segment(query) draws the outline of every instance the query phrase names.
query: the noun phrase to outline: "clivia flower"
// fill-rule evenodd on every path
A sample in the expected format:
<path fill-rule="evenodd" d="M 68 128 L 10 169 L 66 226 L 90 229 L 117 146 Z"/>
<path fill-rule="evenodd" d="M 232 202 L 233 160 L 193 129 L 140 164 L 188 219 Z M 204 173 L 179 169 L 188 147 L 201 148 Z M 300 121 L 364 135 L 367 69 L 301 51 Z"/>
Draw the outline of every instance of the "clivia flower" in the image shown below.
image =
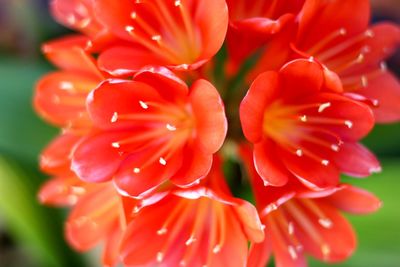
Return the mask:
<path fill-rule="evenodd" d="M 227 0 L 230 15 L 229 26 L 227 36 L 227 47 L 229 55 L 228 62 L 228 73 L 236 74 L 235 72 L 241 65 L 245 59 L 258 49 L 267 43 L 272 38 L 276 39 L 281 37 L 275 36 L 282 31 L 289 23 L 289 28 L 293 27 L 295 18 L 304 4 L 304 0 L 288 0 L 270 1 L 256 0 L 251 2 L 244 0 Z M 280 50 L 284 50 L 282 46 Z"/>
<path fill-rule="evenodd" d="M 283 186 L 294 176 L 307 186 L 315 190 L 325 189 L 337 186 L 340 172 L 363 177 L 380 170 L 379 164 L 373 154 L 357 142 L 371 130 L 374 124 L 374 119 L 370 108 L 364 104 L 335 93 L 336 89 L 331 89 L 325 84 L 323 68 L 317 63 L 309 60 L 300 59 L 288 63 L 278 72 L 272 71 L 263 73 L 255 79 L 240 107 L 240 117 L 244 133 L 247 139 L 254 144 L 254 161 L 257 171 L 267 185 Z"/>
<path fill-rule="evenodd" d="M 267 49 L 253 70 L 250 76 L 254 76 L 263 71 L 285 64 L 288 59 L 303 57 L 307 58 L 312 57 L 326 67 L 325 73 L 327 78 L 333 83 L 341 83 L 344 90 L 350 98 L 360 99 L 356 94 L 368 99 L 376 106 L 373 110 L 377 122 L 386 123 L 400 120 L 400 85 L 396 77 L 388 71 L 384 60 L 392 55 L 400 44 L 400 30 L 398 26 L 385 21 L 369 27 L 370 0 L 350 0 L 345 2 L 338 0 L 330 1 L 316 0 L 307 0 L 299 14 L 298 21 L 298 31 L 293 37 L 288 36 L 286 42 L 291 42 L 292 53 L 285 58 L 274 55 L 278 52 L 274 48 L 281 44 L 281 40 L 275 39 L 268 46 L 272 47 Z M 284 55 L 285 51 L 279 51 Z"/>
<path fill-rule="evenodd" d="M 123 207 L 123 197 L 118 194 L 112 183 L 94 184 L 85 183 L 76 177 L 72 172 L 65 172 L 54 178 L 53 178 L 43 185 L 39 193 L 39 198 L 41 202 L 47 205 L 64 206 L 71 206 L 72 210 L 66 222 L 65 233 L 68 243 L 75 249 L 79 251 L 86 251 L 91 249 L 101 242 L 105 241 L 103 252 L 102 262 L 104 266 L 115 266 L 119 261 L 119 246 L 126 223 Z"/>
<path fill-rule="evenodd" d="M 104 0 L 93 0 L 95 4 L 96 16 L 112 33 L 127 44 L 116 46 L 102 52 L 99 59 L 99 66 L 114 75 L 125 75 L 133 73 L 148 65 L 155 66 L 166 66 L 178 70 L 194 69 L 203 64 L 216 54 L 224 41 L 228 23 L 228 10 L 224 0 L 141 0 L 137 1 L 129 0 L 112 1 Z"/>
<path fill-rule="evenodd" d="M 400 108 L 398 104 L 400 100 L 400 85 L 398 81 L 386 68 L 384 60 L 394 53 L 396 49 L 400 44 L 400 28 L 395 24 L 384 22 L 368 27 L 370 8 L 370 0 L 361 0 L 341 1 L 337 0 L 327 3 L 318 0 L 316 4 L 309 0 L 303 8 L 299 21 L 299 30 L 295 44 L 297 49 L 321 62 L 331 71 L 336 73 L 340 78 L 345 92 L 359 94 L 376 102 L 377 108 L 373 109 L 375 117 L 378 122 L 391 122 L 400 120 Z M 356 9 L 358 14 L 353 14 Z"/>
<path fill-rule="evenodd" d="M 264 239 L 263 227 L 259 220 L 256 210 L 251 204 L 243 200 L 232 197 L 226 185 L 219 160 L 216 159 L 208 177 L 198 185 L 188 189 L 171 189 L 167 193 L 161 192 L 157 202 L 142 206 L 128 226 L 121 247 L 122 261 L 128 266 L 200 266 L 217 267 L 221 266 L 238 267 L 246 265 L 248 253 L 248 242 L 260 242 Z"/>
<path fill-rule="evenodd" d="M 180 186 L 190 186 L 206 176 L 211 167 L 213 154 L 221 147 L 226 135 L 227 128 L 224 107 L 219 95 L 213 85 L 204 80 L 196 80 L 190 88 L 182 81 L 165 68 L 152 68 L 142 71 L 135 76 L 133 80 L 107 80 L 92 92 L 88 98 L 87 106 L 94 125 L 99 131 L 86 137 L 74 151 L 72 159 L 72 170 L 82 179 L 89 182 L 103 182 L 113 179 L 122 194 L 138 197 L 168 180 Z"/>
<path fill-rule="evenodd" d="M 374 212 L 380 208 L 382 202 L 371 193 L 350 185 L 342 184 L 328 190 L 317 192 L 311 191 L 295 180 L 280 188 L 272 187 L 265 187 L 253 166 L 251 156 L 251 151 L 246 145 L 242 145 L 240 149 L 252 186 L 261 220 L 265 226 L 265 237 L 264 242 L 252 245 L 247 267 L 265 267 L 273 253 L 277 267 L 307 266 L 306 255 L 310 255 L 322 261 L 333 263 L 345 260 L 354 252 L 356 245 L 355 233 L 351 225 L 341 213 L 342 211 L 354 214 L 365 214 Z"/>
<path fill-rule="evenodd" d="M 74 148 L 80 141 L 82 137 L 92 131 L 92 122 L 86 108 L 86 99 L 90 91 L 97 87 L 98 84 L 106 78 L 97 67 L 94 58 L 89 54 L 85 50 L 87 38 L 82 36 L 69 36 L 44 44 L 42 49 L 45 55 L 59 70 L 45 75 L 38 82 L 35 89 L 34 102 L 35 110 L 47 121 L 63 129 L 60 135 L 51 142 L 42 153 L 40 159 L 40 166 L 42 170 L 49 174 L 56 174 L 70 171 L 71 155 Z"/>
<path fill-rule="evenodd" d="M 106 47 L 114 43 L 118 43 L 118 39 L 110 33 L 110 32 L 99 20 L 96 15 L 96 11 L 94 7 L 95 0 L 52 0 L 50 6 L 51 13 L 56 20 L 67 27 L 78 31 L 84 34 L 87 39 L 86 39 L 83 47 L 87 50 L 95 51 Z"/>
<path fill-rule="evenodd" d="M 66 223 L 66 238 L 76 250 L 85 251 L 104 241 L 103 265 L 145 266 L 264 267 L 273 252 L 277 266 L 306 266 L 305 254 L 329 262 L 344 260 L 353 252 L 356 243 L 353 230 L 340 212 L 363 213 L 375 211 L 381 203 L 372 194 L 339 181 L 341 173 L 362 178 L 380 170 L 379 161 L 359 141 L 371 131 L 376 122 L 392 122 L 400 119 L 399 84 L 382 62 L 399 45 L 399 31 L 396 25 L 384 23 L 368 28 L 369 4 L 367 0 L 275 0 L 271 1 L 217 0 L 52 0 L 51 11 L 58 21 L 81 33 L 46 43 L 43 48 L 45 55 L 59 69 L 40 79 L 36 87 L 34 102 L 35 109 L 46 120 L 61 129 L 61 134 L 46 147 L 40 158 L 40 169 L 54 177 L 41 188 L 39 199 L 46 204 L 72 207 Z M 239 170 L 229 167 L 244 164 L 249 174 L 257 208 L 245 200 L 234 197 L 227 185 L 228 180 L 234 194 L 249 198 L 241 190 Z M 246 138 L 253 146 L 242 145 Z M 251 86 L 245 84 L 253 79 Z"/>
<path fill-rule="evenodd" d="M 46 120 L 55 125 L 66 129 L 82 131 L 91 127 L 91 122 L 86 109 L 86 98 L 90 91 L 97 87 L 98 84 L 106 78 L 103 75 L 97 67 L 94 58 L 83 49 L 86 44 L 87 38 L 80 36 L 69 36 L 44 44 L 42 48 L 45 56 L 60 69 L 44 76 L 37 82 L 34 99 L 34 106 L 37 112 Z"/>

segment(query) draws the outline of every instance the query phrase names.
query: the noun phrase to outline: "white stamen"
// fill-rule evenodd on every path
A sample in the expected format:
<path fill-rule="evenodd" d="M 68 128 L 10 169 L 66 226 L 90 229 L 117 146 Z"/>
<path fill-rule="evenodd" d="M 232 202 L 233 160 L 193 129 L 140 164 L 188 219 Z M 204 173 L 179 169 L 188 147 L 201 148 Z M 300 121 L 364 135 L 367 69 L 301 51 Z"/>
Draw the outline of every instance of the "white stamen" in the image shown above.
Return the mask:
<path fill-rule="evenodd" d="M 137 14 L 134 10 L 130 15 L 130 16 L 132 19 L 136 19 L 137 18 Z"/>
<path fill-rule="evenodd" d="M 120 148 L 120 144 L 118 142 L 114 142 L 110 145 L 115 148 Z"/>
<path fill-rule="evenodd" d="M 167 229 L 166 228 L 162 228 L 158 230 L 157 233 L 159 235 L 163 235 L 167 233 Z"/>
<path fill-rule="evenodd" d="M 62 81 L 60 84 L 60 89 L 65 90 L 72 90 L 74 87 L 72 83 L 67 81 Z"/>
<path fill-rule="evenodd" d="M 333 223 L 330 219 L 326 218 L 320 218 L 318 221 L 320 225 L 327 229 L 328 229 L 332 228 L 333 224 Z"/>
<path fill-rule="evenodd" d="M 118 113 L 116 112 L 114 112 L 112 117 L 110 121 L 112 122 L 110 123 L 115 123 L 118 119 Z"/>
<path fill-rule="evenodd" d="M 160 157 L 159 162 L 160 164 L 165 166 L 167 163 L 167 161 L 162 157 Z"/>
<path fill-rule="evenodd" d="M 288 246 L 288 251 L 290 255 L 293 260 L 296 260 L 298 257 L 296 250 L 293 246 Z"/>
<path fill-rule="evenodd" d="M 372 30 L 368 29 L 369 30 L 365 31 L 365 36 L 372 38 L 375 36 L 374 32 Z"/>
<path fill-rule="evenodd" d="M 288 231 L 290 235 L 293 235 L 294 233 L 294 223 L 293 222 L 289 222 L 288 227 Z"/>
<path fill-rule="evenodd" d="M 350 129 L 353 127 L 353 123 L 351 121 L 347 120 L 343 123 Z"/>
<path fill-rule="evenodd" d="M 133 32 L 135 28 L 133 26 L 129 25 L 125 27 L 125 29 L 128 33 L 132 33 Z"/>
<path fill-rule="evenodd" d="M 156 258 L 157 258 L 157 262 L 161 263 L 163 259 L 164 256 L 162 252 L 158 252 Z"/>
<path fill-rule="evenodd" d="M 174 3 L 175 6 L 178 7 L 181 5 L 181 1 L 180 0 L 176 0 Z"/>
<path fill-rule="evenodd" d="M 364 86 L 364 88 L 368 86 L 368 81 L 367 77 L 363 75 L 362 77 L 361 75 L 361 82 L 363 88 Z"/>
<path fill-rule="evenodd" d="M 154 41 L 155 41 L 159 42 L 161 39 L 162 38 L 161 35 L 154 35 L 150 38 Z"/>
<path fill-rule="evenodd" d="M 216 254 L 220 252 L 221 251 L 221 247 L 219 244 L 217 245 L 213 248 L 213 253 Z"/>
<path fill-rule="evenodd" d="M 301 149 L 297 149 L 296 151 L 296 155 L 300 157 L 303 156 L 303 151 Z"/>
<path fill-rule="evenodd" d="M 302 115 L 300 118 L 301 121 L 303 122 L 307 122 L 307 116 L 306 115 Z"/>
<path fill-rule="evenodd" d="M 322 165 L 327 166 L 329 165 L 329 161 L 325 159 L 324 158 L 321 162 Z"/>
<path fill-rule="evenodd" d="M 186 246 L 189 246 L 190 245 L 198 239 L 195 239 L 192 235 L 185 243 Z"/>
<path fill-rule="evenodd" d="M 321 247 L 322 254 L 326 257 L 329 256 L 330 252 L 331 254 L 331 250 L 330 248 L 327 244 L 323 244 Z"/>
<path fill-rule="evenodd" d="M 140 168 L 135 167 L 133 170 L 133 172 L 137 174 L 140 173 Z"/>
<path fill-rule="evenodd" d="M 140 106 L 144 109 L 148 109 L 148 105 L 144 102 L 143 101 L 139 101 Z"/>
<path fill-rule="evenodd" d="M 319 106 L 318 111 L 320 113 L 321 113 L 327 108 L 331 106 L 331 103 L 329 102 L 325 103 L 324 103 Z"/>
<path fill-rule="evenodd" d="M 340 151 L 339 150 L 339 146 L 335 144 L 332 144 L 331 147 L 332 150 L 336 152 Z"/>
<path fill-rule="evenodd" d="M 176 131 L 177 129 L 174 125 L 168 124 L 167 123 L 166 128 L 170 131 Z"/>

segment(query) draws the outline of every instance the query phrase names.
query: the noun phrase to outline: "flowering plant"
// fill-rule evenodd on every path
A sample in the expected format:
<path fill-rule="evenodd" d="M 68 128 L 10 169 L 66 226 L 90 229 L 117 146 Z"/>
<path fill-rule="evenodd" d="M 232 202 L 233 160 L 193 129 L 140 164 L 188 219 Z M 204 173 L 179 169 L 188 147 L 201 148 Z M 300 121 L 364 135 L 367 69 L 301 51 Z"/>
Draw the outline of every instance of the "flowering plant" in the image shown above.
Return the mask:
<path fill-rule="evenodd" d="M 45 204 L 71 206 L 72 210 L 66 224 L 66 238 L 73 247 L 81 251 L 89 250 L 101 241 L 105 242 L 102 264 L 111 267 L 121 262 L 126 266 L 265 266 L 273 254 L 277 266 L 306 266 L 306 254 L 330 263 L 347 259 L 356 247 L 355 233 L 341 212 L 361 214 L 376 211 L 380 206 L 380 200 L 372 194 L 339 180 L 341 174 L 357 177 L 366 177 L 382 169 L 376 157 L 359 142 L 378 123 L 392 123 L 400 120 L 400 88 L 397 78 L 386 69 L 384 60 L 392 54 L 400 43 L 400 27 L 386 22 L 369 27 L 369 0 L 286 0 L 282 1 L 206 0 L 52 0 L 51 7 L 54 17 L 61 23 L 80 32 L 45 44 L 42 51 L 59 70 L 43 76 L 36 86 L 34 102 L 37 111 L 45 120 L 63 129 L 41 154 L 40 165 L 43 171 L 54 177 L 41 188 L 39 198 Z M 234 196 L 228 184 L 236 179 L 251 186 L 255 202 Z M 232 164 L 242 167 L 242 174 L 229 170 Z"/>

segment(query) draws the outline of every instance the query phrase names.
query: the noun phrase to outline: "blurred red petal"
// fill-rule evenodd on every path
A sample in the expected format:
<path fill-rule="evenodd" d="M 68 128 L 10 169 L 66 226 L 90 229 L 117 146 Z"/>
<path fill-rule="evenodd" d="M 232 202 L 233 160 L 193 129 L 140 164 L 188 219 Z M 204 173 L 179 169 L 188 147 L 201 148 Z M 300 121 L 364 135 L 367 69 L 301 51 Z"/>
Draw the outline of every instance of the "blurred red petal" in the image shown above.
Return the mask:
<path fill-rule="evenodd" d="M 330 203 L 341 210 L 354 214 L 366 214 L 376 212 L 382 205 L 382 201 L 373 194 L 365 190 L 349 185 L 348 185 L 343 189 L 338 191 L 327 198 Z"/>

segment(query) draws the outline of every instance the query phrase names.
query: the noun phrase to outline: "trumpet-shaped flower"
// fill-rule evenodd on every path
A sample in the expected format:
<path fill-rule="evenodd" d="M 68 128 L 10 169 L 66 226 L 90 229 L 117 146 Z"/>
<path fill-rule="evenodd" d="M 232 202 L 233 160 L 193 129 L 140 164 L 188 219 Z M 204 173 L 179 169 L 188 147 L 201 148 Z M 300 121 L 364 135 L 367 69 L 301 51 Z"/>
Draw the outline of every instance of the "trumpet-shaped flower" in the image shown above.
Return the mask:
<path fill-rule="evenodd" d="M 95 88 L 101 81 L 105 79 L 103 75 L 96 66 L 94 59 L 84 49 L 87 38 L 80 36 L 69 36 L 58 40 L 47 43 L 42 48 L 45 55 L 53 64 L 61 69 L 46 75 L 40 79 L 36 86 L 34 101 L 34 105 L 36 110 L 43 118 L 57 126 L 73 131 L 74 130 L 80 132 L 91 127 L 90 119 L 86 110 L 86 98 L 90 91 Z"/>
<path fill-rule="evenodd" d="M 240 199 L 233 198 L 230 194 L 225 183 L 220 164 L 217 162 L 213 167 L 209 175 L 202 184 L 189 189 L 173 189 L 159 198 L 159 201 L 142 207 L 133 220 L 129 224 L 121 247 L 122 259 L 127 266 L 204 266 L 215 267 L 222 266 L 237 267 L 246 265 L 248 250 L 248 242 L 261 242 L 264 238 L 262 227 L 255 209 L 250 203 Z"/>
<path fill-rule="evenodd" d="M 400 86 L 397 78 L 387 70 L 384 60 L 392 55 L 400 44 L 400 30 L 398 26 L 392 23 L 384 22 L 369 26 L 370 0 L 350 0 L 345 2 L 338 0 L 330 1 L 316 0 L 307 0 L 304 5 L 298 17 L 298 30 L 296 34 L 285 36 L 283 42 L 291 43 L 292 53 L 288 53 L 287 49 L 282 49 L 282 41 L 277 38 L 268 44 L 266 51 L 252 71 L 250 76 L 254 77 L 263 70 L 272 69 L 285 63 L 289 58 L 312 57 L 326 67 L 325 73 L 327 79 L 334 83 L 342 83 L 342 88 L 349 97 L 361 99 L 356 94 L 368 99 L 375 105 L 374 112 L 377 122 L 384 123 L 398 121 L 400 117 Z M 275 56 L 279 50 L 279 56 Z"/>
<path fill-rule="evenodd" d="M 213 154 L 222 146 L 227 130 L 227 124 L 223 104 L 217 91 L 210 83 L 204 80 L 196 80 L 189 89 L 186 84 L 164 68 L 158 69 L 151 68 L 138 73 L 133 80 L 109 80 L 103 83 L 91 93 L 88 99 L 88 110 L 95 126 L 101 130 L 89 136 L 74 150 L 72 168 L 81 179 L 92 182 L 108 181 L 113 178 L 115 183 L 122 193 L 138 197 L 167 180 L 182 186 L 188 186 L 205 177 L 211 166 Z"/>
<path fill-rule="evenodd" d="M 294 24 L 294 20 L 304 4 L 304 0 L 266 1 L 257 0 L 251 2 L 243 0 L 227 0 L 230 17 L 229 27 L 227 37 L 227 44 L 229 56 L 228 61 L 228 71 L 232 73 L 237 70 L 246 58 L 257 49 L 266 44 L 273 36 L 274 39 L 282 37 L 276 36 L 288 24 Z M 284 51 L 283 47 L 281 45 L 281 51 Z M 241 45 L 237 45 L 239 42 Z"/>
<path fill-rule="evenodd" d="M 342 215 L 341 211 L 357 214 L 364 214 L 374 212 L 381 206 L 381 201 L 371 193 L 349 185 L 343 184 L 328 190 L 317 192 L 311 191 L 295 180 L 283 187 L 277 188 L 264 186 L 253 165 L 251 155 L 251 150 L 246 146 L 241 146 L 241 155 L 247 167 L 261 220 L 265 226 L 266 237 L 263 243 L 252 245 L 248 263 L 248 267 L 262 267 L 266 265 L 273 253 L 277 267 L 307 266 L 306 255 L 310 255 L 320 260 L 332 263 L 345 260 L 354 252 L 356 245 L 356 239 L 354 231 L 347 219 Z"/>
<path fill-rule="evenodd" d="M 242 102 L 240 109 L 240 117 L 246 138 L 254 144 L 254 161 L 256 169 L 267 185 L 281 186 L 287 183 L 290 177 L 294 176 L 310 188 L 317 190 L 325 189 L 337 185 L 340 172 L 356 176 L 366 176 L 380 169 L 379 164 L 374 156 L 365 148 L 357 142 L 371 130 L 374 124 L 374 120 L 371 110 L 367 105 L 347 98 L 334 92 L 334 85 L 325 84 L 323 67 L 312 61 L 299 59 L 286 64 L 279 72 L 265 72 L 256 78 Z"/>
<path fill-rule="evenodd" d="M 79 251 L 86 251 L 91 249 L 101 242 L 105 241 L 102 262 L 104 266 L 115 266 L 119 261 L 119 245 L 122 239 L 124 230 L 126 223 L 124 215 L 122 198 L 117 192 L 111 183 L 97 184 L 89 184 L 84 182 L 79 179 L 71 172 L 65 172 L 43 184 L 39 194 L 39 198 L 41 202 L 48 205 L 65 206 L 71 206 L 72 210 L 66 222 L 65 233 L 68 243 L 75 249 Z"/>
<path fill-rule="evenodd" d="M 224 0 L 142 0 L 138 1 L 124 0 L 118 1 L 94 0 L 98 19 L 114 34 L 127 43 L 126 45 L 115 46 L 105 51 L 100 55 L 99 63 L 102 68 L 115 75 L 124 75 L 132 73 L 147 65 L 158 66 L 167 66 L 175 69 L 184 70 L 196 68 L 201 65 L 214 55 L 222 45 L 228 25 L 228 10 Z"/>

